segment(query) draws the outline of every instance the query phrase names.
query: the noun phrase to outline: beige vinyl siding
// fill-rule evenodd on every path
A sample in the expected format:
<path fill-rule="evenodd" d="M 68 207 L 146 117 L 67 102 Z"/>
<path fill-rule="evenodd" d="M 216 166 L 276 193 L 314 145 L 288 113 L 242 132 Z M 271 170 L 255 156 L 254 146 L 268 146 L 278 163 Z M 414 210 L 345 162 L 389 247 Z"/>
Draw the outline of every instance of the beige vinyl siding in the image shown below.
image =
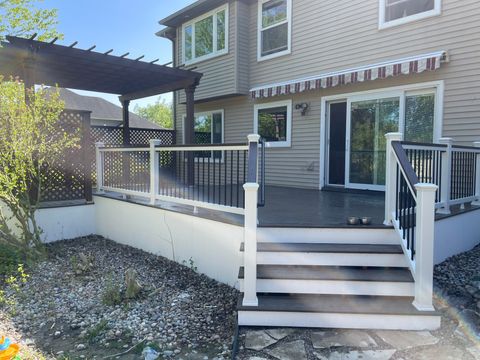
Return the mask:
<path fill-rule="evenodd" d="M 228 23 L 229 27 L 228 36 L 228 53 L 194 63 L 183 67 L 186 69 L 191 69 L 204 74 L 196 90 L 195 97 L 196 100 L 202 100 L 236 94 L 245 94 L 249 91 L 248 76 L 248 58 L 245 51 L 239 53 L 240 48 L 248 49 L 248 32 L 243 21 L 241 25 L 238 24 L 237 15 L 237 7 L 240 7 L 240 14 L 243 18 L 248 18 L 248 7 L 244 4 L 240 4 L 236 1 L 229 1 L 229 12 Z M 182 50 L 183 40 L 182 27 L 177 28 L 177 40 L 176 44 L 177 52 L 177 58 L 180 64 L 183 64 L 183 57 Z M 179 91 L 178 102 L 182 103 L 185 102 L 185 92 Z M 241 32 L 236 29 L 239 25 Z"/>
<path fill-rule="evenodd" d="M 253 131 L 253 107 L 255 103 L 293 99 L 291 148 L 267 148 L 267 180 L 268 184 L 302 187 L 319 188 L 320 166 L 324 166 L 324 159 L 320 160 L 320 136 L 320 129 L 321 97 L 417 83 L 443 80 L 445 86 L 442 128 L 442 135 L 454 138 L 455 142 L 465 144 L 480 140 L 480 7 L 477 0 L 442 0 L 442 15 L 378 31 L 378 0 L 331 1 L 327 0 L 293 0 L 292 35 L 292 54 L 257 63 L 257 1 L 237 3 L 237 18 L 247 24 L 238 23 L 237 50 L 233 48 L 234 44 L 230 39 L 229 52 L 237 51 L 234 74 L 243 74 L 236 79 L 239 89 L 248 81 L 248 88 L 339 70 L 445 49 L 449 55 L 449 62 L 443 64 L 438 71 L 386 79 L 287 96 L 279 96 L 254 102 L 247 95 L 196 104 L 196 111 L 225 109 L 224 127 L 226 142 L 245 141 L 246 135 Z M 221 58 L 209 60 L 212 71 L 198 66 L 197 70 L 205 74 L 202 82 L 224 84 L 225 77 L 229 77 L 225 66 L 218 62 Z M 180 143 L 182 141 L 184 105 L 179 105 L 176 124 Z M 303 118 L 294 107 L 299 102 L 308 102 L 311 108 Z M 209 90 L 213 94 L 227 95 L 231 92 Z M 249 18 L 242 15 L 242 7 L 248 8 Z M 241 34 L 246 27 L 248 36 L 242 38 Z M 248 65 L 240 58 L 248 56 Z"/>
<path fill-rule="evenodd" d="M 467 144 L 480 138 L 480 8 L 478 0 L 442 0 L 442 15 L 382 30 L 378 30 L 378 0 L 331 1 L 327 0 L 293 0 L 292 23 L 292 54 L 257 63 L 257 7 L 255 2 L 250 5 L 250 48 L 250 87 L 295 79 L 331 71 L 339 70 L 440 50 L 447 50 L 451 61 L 442 65 L 442 69 L 433 74 L 425 75 L 412 75 L 404 79 L 397 79 L 388 82 L 395 84 L 417 82 L 419 78 L 441 79 L 445 80 L 443 136 L 450 136 L 460 143 Z M 331 90 L 335 92 L 352 92 L 354 87 L 348 86 L 341 90 Z"/>

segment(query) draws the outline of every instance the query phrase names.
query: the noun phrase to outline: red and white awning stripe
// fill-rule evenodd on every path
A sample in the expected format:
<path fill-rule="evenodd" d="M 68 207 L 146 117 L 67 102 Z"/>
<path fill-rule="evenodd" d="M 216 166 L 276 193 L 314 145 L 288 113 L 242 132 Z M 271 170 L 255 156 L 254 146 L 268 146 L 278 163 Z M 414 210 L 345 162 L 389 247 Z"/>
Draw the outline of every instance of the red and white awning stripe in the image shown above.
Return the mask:
<path fill-rule="evenodd" d="M 357 68 L 323 74 L 317 76 L 289 81 L 282 83 L 265 85 L 253 88 L 250 92 L 253 99 L 262 98 L 299 93 L 310 90 L 331 88 L 336 86 L 357 83 L 390 77 L 394 76 L 405 75 L 437 70 L 446 58 L 446 51 L 440 51 L 438 52 L 425 54 L 366 66 Z"/>

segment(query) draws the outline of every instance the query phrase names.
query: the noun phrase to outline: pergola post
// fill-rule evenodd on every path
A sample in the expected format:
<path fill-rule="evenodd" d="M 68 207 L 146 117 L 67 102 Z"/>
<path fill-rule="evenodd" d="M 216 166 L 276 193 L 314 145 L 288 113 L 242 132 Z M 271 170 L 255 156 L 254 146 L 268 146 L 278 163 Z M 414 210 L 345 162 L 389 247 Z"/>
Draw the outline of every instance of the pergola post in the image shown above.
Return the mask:
<path fill-rule="evenodd" d="M 122 106 L 123 134 L 123 145 L 126 146 L 130 145 L 130 137 L 129 114 L 129 108 L 130 100 L 123 100 L 122 98 L 121 102 Z M 122 170 L 122 179 L 124 186 L 128 186 L 130 179 L 129 180 L 130 170 L 130 157 L 128 152 L 122 153 L 122 161 L 123 165 Z"/>
<path fill-rule="evenodd" d="M 185 127 L 184 132 L 185 136 L 184 143 L 187 144 L 195 144 L 194 131 L 194 95 L 196 87 L 197 86 L 193 85 L 185 88 L 186 100 L 186 110 Z M 188 152 L 187 157 L 187 179 L 189 187 L 194 185 L 194 152 Z"/>
<path fill-rule="evenodd" d="M 129 115 L 129 108 L 130 100 L 121 100 L 122 106 L 122 110 L 123 130 L 123 145 L 130 145 L 130 136 Z"/>
<path fill-rule="evenodd" d="M 30 98 L 35 90 L 34 69 L 34 59 L 30 58 L 28 58 L 24 60 L 22 65 L 23 69 L 23 77 L 25 96 L 25 100 L 26 104 L 30 104 Z"/>

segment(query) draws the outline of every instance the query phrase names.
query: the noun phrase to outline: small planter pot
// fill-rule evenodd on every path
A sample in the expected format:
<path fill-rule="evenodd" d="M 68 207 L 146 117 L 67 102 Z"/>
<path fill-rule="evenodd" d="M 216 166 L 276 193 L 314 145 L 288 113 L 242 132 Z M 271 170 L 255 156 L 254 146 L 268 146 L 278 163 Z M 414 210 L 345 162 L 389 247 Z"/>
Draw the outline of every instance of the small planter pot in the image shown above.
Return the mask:
<path fill-rule="evenodd" d="M 363 217 L 359 220 L 361 220 L 361 224 L 364 225 L 371 225 L 372 219 L 371 217 Z"/>
<path fill-rule="evenodd" d="M 360 218 L 353 216 L 351 216 L 347 218 L 347 224 L 350 225 L 359 225 L 360 223 Z"/>

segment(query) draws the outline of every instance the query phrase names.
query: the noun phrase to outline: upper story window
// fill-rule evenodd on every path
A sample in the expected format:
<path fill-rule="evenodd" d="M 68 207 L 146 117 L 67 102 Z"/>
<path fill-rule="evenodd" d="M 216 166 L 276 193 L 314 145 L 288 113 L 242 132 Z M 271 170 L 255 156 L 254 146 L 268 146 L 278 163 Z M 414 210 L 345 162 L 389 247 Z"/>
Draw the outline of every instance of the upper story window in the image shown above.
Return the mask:
<path fill-rule="evenodd" d="M 260 61 L 290 53 L 291 43 L 291 0 L 259 0 L 258 19 L 258 60 Z"/>
<path fill-rule="evenodd" d="M 441 11 L 441 0 L 380 0 L 380 12 L 379 27 L 384 28 L 398 25 L 432 16 L 439 15 Z"/>
<path fill-rule="evenodd" d="M 228 3 L 226 5 L 216 9 L 183 25 L 182 29 L 183 37 L 183 58 L 185 64 L 189 64 L 216 56 L 224 54 L 228 52 Z"/>

